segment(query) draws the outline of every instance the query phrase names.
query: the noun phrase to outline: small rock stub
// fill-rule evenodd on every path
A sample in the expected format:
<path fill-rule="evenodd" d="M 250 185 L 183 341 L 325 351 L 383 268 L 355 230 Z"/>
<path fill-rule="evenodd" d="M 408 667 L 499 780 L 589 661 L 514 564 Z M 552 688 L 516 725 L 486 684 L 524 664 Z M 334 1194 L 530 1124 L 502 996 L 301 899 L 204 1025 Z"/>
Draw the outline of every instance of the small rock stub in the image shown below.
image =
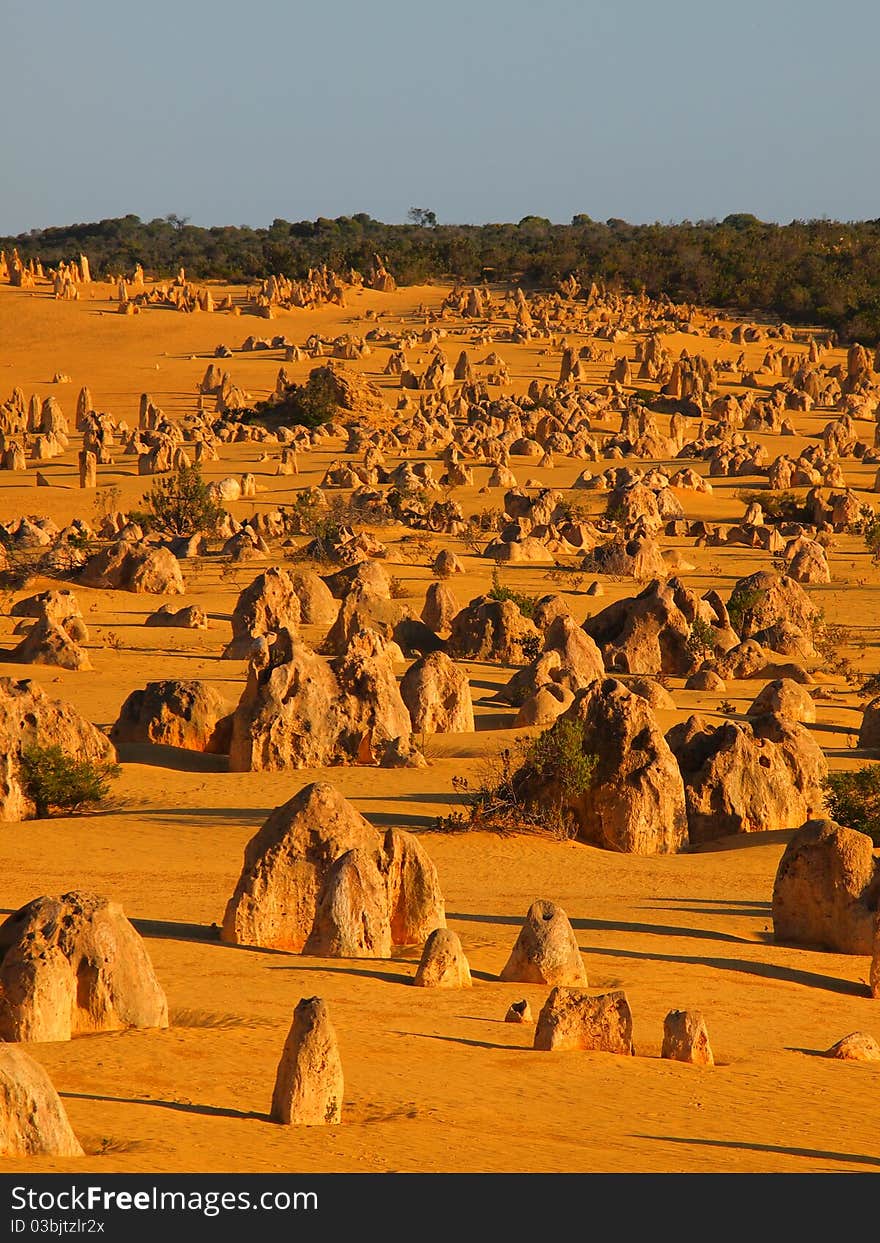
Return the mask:
<path fill-rule="evenodd" d="M 579 988 L 554 987 L 538 1016 L 533 1046 L 535 1050 L 547 1051 L 577 1049 L 633 1056 L 635 1052 L 632 1035 L 632 1015 L 625 993 L 620 990 L 592 996 Z"/>
<path fill-rule="evenodd" d="M 714 1059 L 704 1018 L 699 1011 L 673 1010 L 665 1017 L 661 1058 L 699 1065 L 710 1066 L 714 1065 Z"/>
<path fill-rule="evenodd" d="M 447 928 L 437 928 L 429 936 L 425 944 L 422 956 L 414 981 L 415 986 L 430 988 L 457 988 L 470 987 L 472 983 L 469 965 L 458 934 Z"/>
<path fill-rule="evenodd" d="M 837 1042 L 827 1050 L 825 1056 L 840 1060 L 867 1062 L 880 1062 L 880 1043 L 869 1033 L 858 1031 L 849 1034 Z"/>

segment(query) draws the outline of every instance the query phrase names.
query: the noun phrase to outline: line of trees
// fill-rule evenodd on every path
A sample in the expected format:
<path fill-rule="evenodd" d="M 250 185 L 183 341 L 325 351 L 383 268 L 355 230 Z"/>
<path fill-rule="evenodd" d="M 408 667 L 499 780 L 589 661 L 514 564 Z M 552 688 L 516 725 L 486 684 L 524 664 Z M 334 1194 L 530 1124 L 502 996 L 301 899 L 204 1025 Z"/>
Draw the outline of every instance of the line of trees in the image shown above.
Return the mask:
<path fill-rule="evenodd" d="M 573 273 L 586 283 L 595 279 L 630 290 L 728 308 L 741 314 L 775 316 L 791 323 L 821 324 L 836 330 L 841 340 L 880 341 L 880 220 L 847 223 L 809 219 L 778 226 L 741 213 L 716 220 L 636 226 L 615 218 L 601 223 L 579 214 L 564 226 L 534 215 L 513 223 L 474 225 L 439 224 L 433 211 L 413 208 L 407 224 L 385 224 L 365 214 L 294 222 L 276 218 L 269 228 L 199 227 L 176 215 L 145 222 L 134 215 L 0 238 L 0 246 L 50 264 L 84 251 L 95 274 L 118 274 L 141 262 L 148 274 L 166 278 L 183 266 L 191 278 L 247 283 L 277 272 L 295 278 L 324 263 L 337 270 L 368 268 L 373 254 L 380 253 L 400 283 L 411 284 L 451 278 L 470 283 L 491 279 L 544 287 Z"/>

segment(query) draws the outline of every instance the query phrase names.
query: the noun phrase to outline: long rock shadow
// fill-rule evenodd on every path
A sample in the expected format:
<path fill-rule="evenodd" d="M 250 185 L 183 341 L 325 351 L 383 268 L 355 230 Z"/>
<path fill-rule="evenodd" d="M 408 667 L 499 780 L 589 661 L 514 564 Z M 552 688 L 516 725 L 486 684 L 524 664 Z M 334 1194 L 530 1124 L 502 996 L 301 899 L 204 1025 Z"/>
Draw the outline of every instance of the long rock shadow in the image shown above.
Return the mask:
<path fill-rule="evenodd" d="M 668 903 L 683 903 L 681 909 L 687 909 L 687 904 L 693 905 L 696 910 L 696 904 L 710 902 L 713 906 L 746 907 L 752 907 L 761 910 L 770 910 L 771 902 L 765 899 L 759 900 L 677 897 L 670 897 L 661 902 L 656 902 L 650 905 L 661 909 Z"/>
<path fill-rule="evenodd" d="M 859 728 L 855 726 L 849 726 L 826 723 L 817 723 L 815 722 L 810 724 L 809 728 L 811 732 L 815 732 L 856 736 L 859 734 Z M 853 747 L 854 754 L 871 754 L 871 751 L 864 752 L 860 752 Z M 859 708 L 852 708 L 852 712 L 858 712 Z M 839 705 L 842 707 L 848 706 L 846 705 Z"/>
<path fill-rule="evenodd" d="M 500 681 L 490 681 L 474 678 L 469 678 L 471 688 L 484 689 L 496 693 L 501 688 L 502 684 Z"/>
<path fill-rule="evenodd" d="M 761 944 L 752 938 L 742 937 L 728 933 L 678 926 L 670 926 L 647 923 L 578 918 L 570 919 L 573 928 L 582 931 L 611 931 L 641 933 L 669 937 L 689 938 L 752 945 Z M 447 919 L 469 922 L 521 925 L 524 921 L 524 917 L 518 917 L 447 912 Z"/>
<path fill-rule="evenodd" d="M 508 711 L 495 713 L 475 713 L 474 717 L 475 725 L 475 733 L 487 732 L 510 729 L 514 727 L 516 714 Z M 488 701 L 477 701 L 478 704 L 484 704 Z"/>
<path fill-rule="evenodd" d="M 861 1154 L 840 1153 L 826 1150 L 777 1145 L 754 1143 L 743 1141 L 704 1139 L 634 1133 L 634 1138 L 653 1140 L 674 1144 L 701 1146 L 789 1155 L 819 1160 L 829 1160 L 880 1167 L 880 1157 Z"/>
<path fill-rule="evenodd" d="M 710 841 L 693 844 L 687 847 L 686 853 L 693 854 L 733 851 L 763 846 L 769 843 L 787 843 L 796 830 L 792 828 L 749 833 L 732 834 Z"/>
<path fill-rule="evenodd" d="M 158 767 L 185 772 L 223 773 L 229 771 L 229 759 L 227 755 L 202 753 L 183 748 L 151 743 L 116 744 L 118 760 L 122 763 L 131 763 Z"/>
<path fill-rule="evenodd" d="M 221 1117 L 239 1120 L 258 1120 L 268 1122 L 272 1121 L 270 1114 L 206 1105 L 199 1105 L 173 1101 L 118 1097 L 107 1095 L 88 1093 L 60 1092 L 60 1096 L 65 1099 L 85 1100 L 100 1102 L 140 1105 L 167 1109 L 174 1111 L 210 1117 Z"/>
<path fill-rule="evenodd" d="M 866 997 L 870 994 L 867 985 L 807 971 L 748 960 L 701 957 L 667 954 L 652 954 L 647 952 L 609 949 L 597 947 L 582 948 L 582 952 L 594 956 L 602 956 L 650 961 L 660 961 L 690 965 L 702 965 L 718 969 L 799 984 L 848 996 Z"/>
<path fill-rule="evenodd" d="M 254 946 L 221 941 L 219 926 L 215 924 L 207 925 L 193 924 L 171 921 L 151 920 L 132 918 L 130 921 L 138 933 L 148 938 L 177 940 L 213 944 L 231 951 L 280 956 L 288 958 L 300 956 L 295 951 L 265 946 Z"/>
<path fill-rule="evenodd" d="M 466 795 L 443 791 L 433 792 L 427 791 L 415 791 L 405 793 L 406 802 L 423 803 L 441 805 L 453 802 L 462 803 L 467 801 Z M 373 795 L 366 794 L 357 796 L 357 803 L 367 803 L 373 801 L 383 802 L 388 800 L 388 795 Z"/>
<path fill-rule="evenodd" d="M 376 979 L 386 982 L 410 986 L 412 982 L 411 976 L 385 971 L 355 967 L 333 966 L 325 965 L 326 960 L 305 956 L 298 956 L 298 961 L 296 965 L 292 964 L 284 966 L 271 966 L 267 969 L 274 971 L 309 971 L 334 974 L 362 976 Z"/>
<path fill-rule="evenodd" d="M 743 904 L 738 907 L 732 902 L 727 908 L 714 906 L 694 906 L 690 907 L 664 903 L 659 903 L 646 909 L 666 910 L 692 914 L 703 914 L 712 916 L 761 918 L 768 916 L 771 910 L 771 903 L 751 904 L 753 905 Z"/>
<path fill-rule="evenodd" d="M 441 1035 L 432 1033 L 405 1032 L 396 1031 L 392 1034 L 412 1037 L 420 1039 L 433 1040 L 466 1046 L 491 1050 L 514 1051 L 522 1050 L 523 1046 L 515 1045 L 507 1045 L 491 1042 L 481 1041 L 468 1038 Z"/>
<path fill-rule="evenodd" d="M 422 814 L 388 812 L 380 813 L 361 812 L 365 818 L 373 827 L 378 829 L 397 826 L 407 828 L 432 829 L 435 825 L 438 817 Z"/>
<path fill-rule="evenodd" d="M 150 938 L 167 939 L 196 942 L 220 942 L 220 930 L 218 924 L 206 925 L 181 922 L 132 918 L 130 921 L 137 932 L 142 936 Z"/>
<path fill-rule="evenodd" d="M 247 822 L 257 825 L 267 818 L 275 807 L 262 808 L 256 807 L 184 807 L 180 808 L 146 804 L 138 809 L 143 816 L 155 820 L 197 819 L 214 821 Z"/>

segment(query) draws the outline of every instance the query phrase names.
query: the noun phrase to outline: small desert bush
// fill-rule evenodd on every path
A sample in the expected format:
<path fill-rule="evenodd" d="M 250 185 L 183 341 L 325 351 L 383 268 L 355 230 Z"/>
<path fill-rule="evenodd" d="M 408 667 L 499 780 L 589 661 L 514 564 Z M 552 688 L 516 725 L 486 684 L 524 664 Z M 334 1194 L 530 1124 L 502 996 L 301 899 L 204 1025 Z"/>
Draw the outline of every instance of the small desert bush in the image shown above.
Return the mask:
<path fill-rule="evenodd" d="M 311 537 L 309 545 L 293 553 L 290 559 L 296 562 L 306 557 L 322 565 L 336 564 L 336 549 L 343 537 L 344 528 L 351 527 L 363 518 L 362 512 L 357 505 L 339 495 L 334 495 L 329 502 L 318 500 L 309 489 L 298 493 L 292 506 L 288 512 L 292 529 L 297 533 Z"/>
<path fill-rule="evenodd" d="M 849 656 L 845 655 L 843 649 L 856 645 L 853 633 L 847 626 L 826 621 L 821 613 L 813 628 L 813 643 L 822 658 L 825 671 L 833 673 L 843 678 L 851 689 L 858 690 L 862 688 L 864 679 Z"/>
<path fill-rule="evenodd" d="M 389 583 L 390 599 L 395 600 L 406 598 L 411 594 L 406 584 L 397 576 L 391 576 Z"/>
<path fill-rule="evenodd" d="M 144 498 L 149 524 L 153 529 L 172 536 L 188 536 L 203 531 L 211 531 L 216 527 L 223 510 L 212 498 L 208 484 L 204 480 L 198 466 L 184 466 L 174 473 L 156 481 L 151 490 Z"/>
<path fill-rule="evenodd" d="M 429 536 L 421 534 L 403 536 L 397 546 L 398 555 L 400 559 L 408 564 L 426 564 L 430 568 L 439 551 L 439 546 Z"/>
<path fill-rule="evenodd" d="M 872 840 L 875 846 L 880 846 L 880 764 L 868 764 L 855 771 L 838 772 L 829 774 L 824 783 L 827 809 L 832 819 L 843 826 L 866 833 Z"/>
<path fill-rule="evenodd" d="M 507 520 L 505 513 L 499 509 L 490 507 L 468 516 L 466 520 L 465 530 L 460 537 L 466 550 L 475 555 L 480 555 L 487 536 L 497 534 Z"/>
<path fill-rule="evenodd" d="M 533 618 L 537 602 L 535 597 L 514 590 L 501 584 L 497 564 L 493 570 L 492 585 L 488 594 L 491 599 L 498 601 L 509 600 L 516 604 L 521 614 L 527 618 Z"/>
<path fill-rule="evenodd" d="M 880 673 L 876 673 L 871 675 L 864 675 L 859 690 L 860 696 L 864 698 L 872 698 L 880 696 Z"/>
<path fill-rule="evenodd" d="M 731 626 L 737 634 L 742 635 L 743 627 L 750 621 L 752 613 L 764 594 L 760 588 L 748 588 L 741 584 L 736 584 L 727 604 L 727 608 Z"/>
<path fill-rule="evenodd" d="M 122 495 L 121 487 L 115 483 L 96 491 L 93 503 L 93 509 L 95 517 L 98 522 L 108 515 L 121 509 Z"/>
<path fill-rule="evenodd" d="M 715 633 L 712 626 L 704 620 L 698 617 L 690 624 L 690 631 L 685 645 L 689 653 L 699 660 L 705 659 L 713 654 L 715 649 Z"/>
<path fill-rule="evenodd" d="M 737 496 L 746 508 L 755 503 L 759 504 L 767 518 L 775 522 L 805 522 L 809 519 L 803 503 L 793 492 L 778 492 L 757 490 L 753 491 L 739 491 Z"/>
<path fill-rule="evenodd" d="M 573 565 L 556 562 L 553 568 L 544 574 L 545 580 L 564 589 L 566 592 L 579 593 L 583 591 L 587 585 L 586 576 L 583 571 L 580 563 Z"/>
<path fill-rule="evenodd" d="M 605 518 L 607 523 L 613 526 L 619 526 L 625 523 L 626 519 L 626 512 L 623 506 L 619 503 L 610 503 L 606 509 Z"/>
<path fill-rule="evenodd" d="M 589 788 L 597 762 L 597 756 L 583 751 L 584 733 L 583 722 L 562 717 L 554 722 L 552 726 L 527 744 L 525 751 L 525 764 L 532 767 L 543 780 L 557 786 L 562 801 L 566 803 L 577 798 Z"/>
<path fill-rule="evenodd" d="M 598 760 L 596 756 L 584 750 L 584 725 L 581 721 L 561 718 L 535 738 L 517 740 L 515 747 L 503 749 L 498 755 L 485 761 L 474 785 L 465 777 L 453 777 L 453 788 L 464 797 L 465 809 L 437 819 L 437 828 L 444 832 L 483 829 L 498 832 L 538 832 L 560 839 L 567 839 L 575 835 L 568 812 L 569 805 L 589 789 Z M 534 779 L 544 788 L 539 797 L 530 797 L 526 792 Z"/>
<path fill-rule="evenodd" d="M 846 534 L 863 536 L 867 547 L 873 553 L 875 561 L 880 559 L 880 534 L 877 529 L 880 524 L 880 518 L 869 503 L 861 503 L 857 517 L 843 528 Z"/>
<path fill-rule="evenodd" d="M 121 768 L 115 763 L 77 760 L 66 754 L 58 743 L 45 746 L 35 743 L 23 748 L 19 761 L 19 767 L 23 788 L 35 805 L 37 818 L 47 818 L 53 810 L 62 812 L 75 813 L 104 802 L 110 791 L 110 780 L 121 775 Z"/>
<path fill-rule="evenodd" d="M 863 531 L 863 535 L 866 548 L 871 553 L 872 561 L 876 563 L 880 562 L 880 517 L 873 516 L 871 520 L 866 523 Z"/>
<path fill-rule="evenodd" d="M 280 426 L 302 426 L 312 429 L 334 420 L 338 413 L 334 383 L 326 368 L 315 368 L 303 385 L 295 383 L 289 386 L 281 397 L 271 397 L 264 401 L 257 402 L 253 408 L 239 412 L 237 419 L 242 422 L 276 428 Z"/>
<path fill-rule="evenodd" d="M 574 500 L 569 497 L 562 500 L 557 507 L 557 522 L 588 522 L 592 521 L 588 506 L 580 501 Z"/>

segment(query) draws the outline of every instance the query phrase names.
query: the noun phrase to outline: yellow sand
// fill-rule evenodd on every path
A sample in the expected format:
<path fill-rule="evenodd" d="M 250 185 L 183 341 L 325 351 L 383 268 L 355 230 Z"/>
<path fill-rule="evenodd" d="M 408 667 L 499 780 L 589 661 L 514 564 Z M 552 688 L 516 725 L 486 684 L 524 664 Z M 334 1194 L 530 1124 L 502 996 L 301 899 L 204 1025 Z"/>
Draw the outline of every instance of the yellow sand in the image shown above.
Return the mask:
<path fill-rule="evenodd" d="M 161 750 L 125 765 L 110 808 L 92 815 L 0 826 L 0 906 L 8 913 L 38 895 L 83 887 L 118 899 L 143 935 L 172 1010 L 171 1030 L 114 1033 L 28 1048 L 49 1071 L 88 1154 L 77 1171 L 868 1171 L 880 1169 L 878 1067 L 825 1060 L 820 1053 L 858 1028 L 880 1037 L 880 1005 L 867 994 L 868 959 L 775 946 L 768 903 L 786 832 L 751 835 L 673 857 L 637 858 L 526 836 L 430 832 L 435 818 L 455 805 L 452 777 L 477 773 L 481 756 L 513 741 L 512 713 L 483 703 L 511 670 L 470 663 L 478 733 L 430 739 L 428 769 L 396 771 L 359 768 L 228 775 L 224 760 Z M 223 946 L 215 932 L 240 869 L 244 845 L 272 808 L 318 777 L 329 778 L 368 818 L 417 831 L 439 870 L 451 926 L 460 934 L 475 976 L 471 991 L 437 992 L 412 988 L 417 949 L 384 961 L 323 960 Z M 197 384 L 219 341 L 236 349 L 247 335 L 365 333 L 367 308 L 384 312 L 383 326 L 423 326 L 418 304 L 438 306 L 447 290 L 437 287 L 349 295 L 349 307 L 282 313 L 272 321 L 151 309 L 133 318 L 114 315 L 109 287 L 97 285 L 78 303 L 56 303 L 42 286 L 36 293 L 0 287 L 0 400 L 14 388 L 57 396 L 72 422 L 79 385 L 88 383 L 97 407 L 135 424 L 141 391 L 178 416 L 195 409 Z M 172 604 L 200 603 L 213 619 L 209 632 L 148 629 L 142 623 L 162 598 L 76 588 L 90 630 L 93 673 L 0 663 L 0 676 L 32 677 L 101 726 L 110 726 L 128 692 L 157 677 L 202 677 L 237 702 L 245 664 L 219 661 L 236 595 L 262 567 L 258 561 L 224 571 L 211 558 L 184 566 L 188 592 Z M 539 896 L 561 903 L 572 920 L 593 990 L 625 988 L 634 1014 L 636 1057 L 531 1051 L 532 1027 L 503 1024 L 509 1003 L 526 996 L 536 1014 L 548 990 L 496 981 L 527 908 Z M 276 1065 L 296 1002 L 316 994 L 327 999 L 340 1039 L 346 1082 L 344 1122 L 336 1128 L 283 1128 L 267 1121 Z M 833 584 L 809 589 L 829 618 L 850 628 L 850 654 L 859 670 L 877 670 L 878 575 L 859 538 L 840 536 L 830 556 Z M 0 521 L 23 513 L 95 520 L 94 495 L 78 489 L 74 450 L 39 467 L 51 487 L 35 488 L 35 473 L 0 472 Z M 227 446 L 205 473 L 210 480 L 252 469 L 265 492 L 231 507 L 238 517 L 291 500 L 296 489 L 317 482 L 343 447 L 335 440 L 329 450 L 300 457 L 300 476 L 276 478 L 257 444 Z M 388 570 L 418 612 L 435 550 L 448 545 L 468 571 L 450 582 L 462 603 L 488 586 L 492 563 L 468 553 L 459 540 L 427 537 L 433 548 L 412 549 L 401 527 L 380 532 L 389 545 Z M 855 767 L 859 700 L 831 674 L 814 731 L 836 767 Z M 708 1071 L 659 1059 L 663 1019 L 670 1009 L 702 1008 L 718 1065 Z M 768 565 L 766 554 L 737 547 L 695 550 L 683 541 L 666 541 L 698 566 L 683 579 L 702 592 Z M 544 344 L 468 346 L 470 332 L 441 341 L 451 362 L 465 346 L 475 361 L 494 349 L 507 360 L 518 393 L 534 378 L 556 380 L 559 352 L 544 356 Z M 680 493 L 688 518 L 735 519 L 744 511 L 737 494 L 757 481 L 722 479 L 710 496 Z M 283 356 L 276 352 L 236 355 L 219 363 L 256 398 L 268 394 Z M 117 454 L 115 466 L 99 467 L 99 492 L 116 485 L 122 507 L 136 506 L 151 481 L 136 477 L 136 459 Z M 567 488 L 587 463 L 558 458 L 553 470 L 515 463 L 517 478 Z M 660 714 L 664 727 L 698 710 L 717 718 L 720 704 L 671 680 L 677 711 Z M 775 452 L 794 452 L 834 415 L 823 411 L 797 417 L 798 439 L 754 435 Z M 528 593 L 561 590 L 541 566 L 502 568 L 502 581 Z M 578 620 L 634 588 L 607 580 L 601 601 L 583 595 L 586 579 L 569 598 Z M 468 512 L 502 505 L 503 489 L 480 495 L 489 470 L 476 467 L 476 485 L 455 493 Z M 388 349 L 380 348 L 356 366 L 398 400 L 397 380 L 381 375 Z M 740 347 L 675 335 L 666 345 L 735 356 Z M 725 697 L 744 711 L 761 683 L 731 683 Z M 869 489 L 874 468 L 847 461 L 847 479 Z M 59 1170 L 74 1162 L 5 1162 L 7 1169 Z M 9 599 L 0 615 L 0 647 L 13 647 Z M 604 498 L 581 491 L 577 498 L 598 515 Z M 418 370 L 429 352 L 424 346 L 408 356 Z M 71 375 L 71 385 L 51 385 L 56 370 Z M 766 346 L 744 347 L 756 366 Z M 314 362 L 286 367 L 304 378 Z"/>

